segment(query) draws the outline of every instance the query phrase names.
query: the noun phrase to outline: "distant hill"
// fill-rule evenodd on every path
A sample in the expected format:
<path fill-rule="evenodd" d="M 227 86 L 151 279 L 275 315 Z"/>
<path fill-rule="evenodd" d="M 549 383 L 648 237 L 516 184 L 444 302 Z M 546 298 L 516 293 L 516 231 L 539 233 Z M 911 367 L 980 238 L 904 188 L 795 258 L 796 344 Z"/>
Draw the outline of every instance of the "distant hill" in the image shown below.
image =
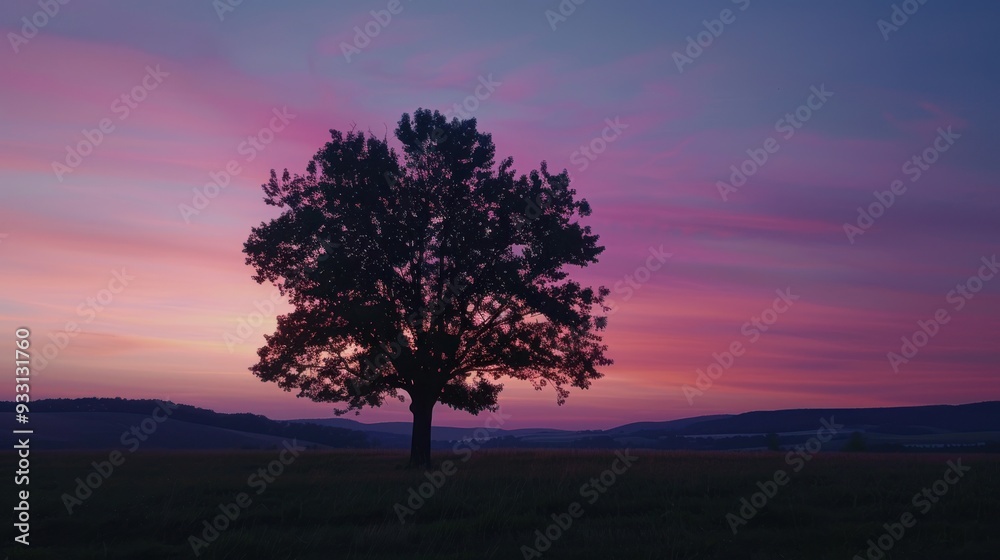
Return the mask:
<path fill-rule="evenodd" d="M 961 448 L 973 451 L 1000 452 L 1000 401 L 959 405 L 940 405 L 883 408 L 829 409 L 800 409 L 752 412 L 716 417 L 703 417 L 663 423 L 649 422 L 630 424 L 609 430 L 603 434 L 613 441 L 603 441 L 605 445 L 627 444 L 637 447 L 668 449 L 765 449 L 774 445 L 773 436 L 780 447 L 787 448 L 806 442 L 820 428 L 822 418 L 844 425 L 824 448 L 841 449 L 854 432 L 859 433 L 870 451 L 913 451 Z"/>
<path fill-rule="evenodd" d="M 721 433 L 740 434 L 796 431 L 815 429 L 819 418 L 835 417 L 838 422 L 857 427 L 874 428 L 882 430 L 900 430 L 911 433 L 1000 431 L 1000 401 L 960 405 L 941 405 L 887 408 L 833 409 L 802 409 L 750 412 L 729 417 L 695 423 L 682 430 L 684 434 L 717 434 Z"/>
<path fill-rule="evenodd" d="M 332 448 L 366 448 L 372 446 L 364 432 L 324 426 L 274 421 L 263 416 L 245 413 L 227 414 L 186 405 L 177 405 L 166 422 L 157 425 L 155 436 L 142 443 L 143 447 L 175 449 L 226 449 L 279 447 L 285 439 L 297 439 L 301 442 Z M 139 424 L 159 406 L 159 401 L 112 398 L 85 398 L 81 399 L 47 399 L 31 402 L 29 428 L 35 429 L 33 440 L 43 449 L 85 449 L 119 447 L 122 433 Z M 13 402 L 0 402 L 0 412 L 13 413 L 15 409 Z"/>
<path fill-rule="evenodd" d="M 1000 401 L 973 404 L 880 408 L 836 409 L 800 409 L 750 412 L 736 415 L 713 415 L 658 422 L 636 422 L 605 430 L 570 431 L 541 428 L 491 431 L 482 447 L 497 448 L 615 448 L 620 447 L 704 450 L 743 450 L 766 449 L 774 444 L 768 435 L 775 434 L 778 445 L 786 448 L 806 442 L 821 426 L 821 419 L 830 419 L 844 426 L 824 448 L 837 450 L 843 447 L 854 432 L 861 433 L 871 450 L 910 451 L 941 449 L 951 446 L 983 451 L 1000 451 Z M 348 428 L 367 433 L 377 447 L 405 447 L 409 445 L 410 423 L 396 422 L 366 424 L 348 419 L 330 418 L 292 421 Z M 460 439 L 477 438 L 477 428 L 436 427 L 431 430 L 436 449 L 447 448 Z"/>
<path fill-rule="evenodd" d="M 778 447 L 787 449 L 806 442 L 821 426 L 821 420 L 830 419 L 843 426 L 831 441 L 824 444 L 823 450 L 842 449 L 854 433 L 859 433 L 869 451 L 918 451 L 957 448 L 970 451 L 1000 452 L 1000 401 L 969 404 L 884 408 L 833 409 L 801 409 L 751 412 L 733 415 L 715 415 L 660 422 L 636 422 L 605 430 L 572 431 L 545 428 L 493 429 L 435 426 L 432 431 L 433 447 L 438 450 L 450 449 L 463 440 L 477 439 L 477 446 L 488 448 L 621 448 L 712 450 L 757 450 Z M 318 448 L 378 448 L 407 449 L 410 443 L 410 422 L 363 423 L 341 418 L 276 421 L 254 414 L 225 414 L 186 405 L 177 405 L 169 420 L 157 426 L 157 433 L 141 445 L 150 448 L 175 449 L 236 449 L 275 448 L 289 438 Z M 159 401 L 88 398 L 42 400 L 31 403 L 30 426 L 36 430 L 32 440 L 42 449 L 84 449 L 121 447 L 121 434 L 150 416 Z M 14 413 L 14 403 L 0 401 L 0 412 Z"/>
<path fill-rule="evenodd" d="M 640 431 L 655 430 L 678 431 L 689 426 L 719 419 L 731 418 L 734 415 L 707 415 L 670 421 L 654 422 L 640 422 L 632 423 L 606 430 L 607 434 L 626 434 Z"/>

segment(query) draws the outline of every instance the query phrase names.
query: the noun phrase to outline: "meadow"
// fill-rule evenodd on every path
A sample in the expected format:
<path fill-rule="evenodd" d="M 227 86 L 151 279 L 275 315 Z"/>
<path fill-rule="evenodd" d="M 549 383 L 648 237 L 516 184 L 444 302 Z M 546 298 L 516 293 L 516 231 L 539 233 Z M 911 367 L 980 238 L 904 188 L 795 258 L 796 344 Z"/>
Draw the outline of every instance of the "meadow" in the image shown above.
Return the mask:
<path fill-rule="evenodd" d="M 5 552 L 11 559 L 348 559 L 352 558 L 485 559 L 838 559 L 867 558 L 865 550 L 894 524 L 898 534 L 884 558 L 931 559 L 995 559 L 1000 557 L 1000 456 L 968 453 L 922 454 L 821 453 L 802 463 L 786 460 L 785 453 L 703 453 L 632 450 L 633 461 L 609 451 L 487 451 L 436 454 L 438 473 L 403 469 L 404 453 L 302 450 L 297 457 L 277 450 L 229 452 L 136 452 L 68 513 L 63 498 L 94 470 L 90 462 L 106 460 L 107 452 L 32 452 L 30 547 L 5 544 Z M 741 516 L 742 498 L 759 503 L 767 501 L 750 519 Z M 960 459 L 967 472 L 946 477 L 949 461 Z M 1 461 L 6 472 L 17 470 L 9 453 Z M 907 512 L 916 523 L 906 528 L 899 521 Z M 196 557 L 190 536 L 201 538 Z M 222 531 L 206 530 L 215 517 Z M 913 500 L 926 487 L 931 496 Z"/>

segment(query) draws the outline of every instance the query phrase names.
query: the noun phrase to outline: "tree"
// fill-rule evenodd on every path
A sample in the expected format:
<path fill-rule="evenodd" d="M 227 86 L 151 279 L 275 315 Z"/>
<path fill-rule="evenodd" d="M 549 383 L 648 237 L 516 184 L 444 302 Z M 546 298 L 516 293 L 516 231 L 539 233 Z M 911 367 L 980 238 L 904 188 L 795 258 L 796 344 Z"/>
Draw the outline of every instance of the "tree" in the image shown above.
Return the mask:
<path fill-rule="evenodd" d="M 250 368 L 257 377 L 317 402 L 343 403 L 337 415 L 409 396 L 413 422 L 410 465 L 429 465 L 432 412 L 436 402 L 474 414 L 496 409 L 503 376 L 531 382 L 537 391 L 551 384 L 561 406 L 573 387 L 585 389 L 602 375 L 597 368 L 611 364 L 598 331 L 605 329 L 607 287 L 584 287 L 569 278 L 566 268 L 591 265 L 603 251 L 591 229 L 577 221 L 592 212 L 586 199 L 577 200 L 566 171 L 552 176 L 543 160 L 539 169 L 517 177 L 510 157 L 495 165 L 492 135 L 478 132 L 476 119 L 447 121 L 440 113 L 418 108 L 412 118 L 404 113 L 394 134 L 402 146 L 402 157 L 383 139 L 357 132 L 330 131 L 331 139 L 311 160 L 304 175 L 276 174 L 263 186 L 265 203 L 281 209 L 280 216 L 253 228 L 243 248 L 258 283 L 273 282 L 295 309 L 278 318 L 276 331 L 258 351 L 259 362 Z"/>

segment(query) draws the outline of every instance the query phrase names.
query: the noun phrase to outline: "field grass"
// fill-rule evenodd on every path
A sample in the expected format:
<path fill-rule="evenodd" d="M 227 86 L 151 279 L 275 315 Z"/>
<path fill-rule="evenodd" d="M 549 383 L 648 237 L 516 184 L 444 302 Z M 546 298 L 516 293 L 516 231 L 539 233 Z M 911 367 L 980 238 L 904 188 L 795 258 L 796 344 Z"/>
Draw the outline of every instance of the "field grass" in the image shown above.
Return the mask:
<path fill-rule="evenodd" d="M 903 512 L 913 512 L 917 521 L 884 557 L 914 559 L 1000 559 L 1000 456 L 969 454 L 960 457 L 970 469 L 925 515 L 910 502 L 916 493 L 940 480 L 957 453 L 934 455 L 819 454 L 795 473 L 781 453 L 696 453 L 632 451 L 638 459 L 591 504 L 592 494 L 581 495 L 581 486 L 614 465 L 614 451 L 570 451 L 478 452 L 468 455 L 441 454 L 436 461 L 454 460 L 457 469 L 403 525 L 394 510 L 395 503 L 405 504 L 409 490 L 427 481 L 424 471 L 402 470 L 403 454 L 379 452 L 304 452 L 258 495 L 259 486 L 248 486 L 248 476 L 278 457 L 278 451 L 166 453 L 140 450 L 131 456 L 69 516 L 59 496 L 73 492 L 76 478 L 92 472 L 90 461 L 107 459 L 107 453 L 31 453 L 31 547 L 5 544 L 10 559 L 195 559 L 188 538 L 203 531 L 203 521 L 220 514 L 219 503 L 231 503 L 244 491 L 253 501 L 198 557 L 218 559 L 346 559 L 350 558 L 521 559 L 523 545 L 533 546 L 537 534 L 553 523 L 552 514 L 565 514 L 576 501 L 583 511 L 540 557 L 548 559 L 852 559 L 884 532 L 883 524 L 898 522 Z M 781 468 L 791 478 L 735 536 L 726 518 Z M 0 460 L 6 473 L 16 471 L 10 453 Z"/>

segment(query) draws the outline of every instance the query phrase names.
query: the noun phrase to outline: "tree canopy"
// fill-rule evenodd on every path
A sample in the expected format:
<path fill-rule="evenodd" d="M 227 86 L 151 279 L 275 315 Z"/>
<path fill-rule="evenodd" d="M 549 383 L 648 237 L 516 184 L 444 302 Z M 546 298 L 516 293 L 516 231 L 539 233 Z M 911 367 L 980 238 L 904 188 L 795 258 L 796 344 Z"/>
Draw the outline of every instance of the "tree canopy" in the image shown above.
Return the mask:
<path fill-rule="evenodd" d="M 278 318 L 277 330 L 258 351 L 259 362 L 250 368 L 255 375 L 314 401 L 338 403 L 337 414 L 382 405 L 386 399 L 410 397 L 414 421 L 413 463 L 428 463 L 431 410 L 436 402 L 475 414 L 496 408 L 504 377 L 529 381 L 539 390 L 550 385 L 561 405 L 572 387 L 585 388 L 602 375 L 598 368 L 611 364 L 599 333 L 606 325 L 605 287 L 586 287 L 571 279 L 567 268 L 588 266 L 605 250 L 589 227 L 579 222 L 592 211 L 586 200 L 576 198 L 567 172 L 551 175 L 544 160 L 538 169 L 517 176 L 511 157 L 496 163 L 492 136 L 478 131 L 476 119 L 448 121 L 440 112 L 418 109 L 412 117 L 404 113 L 395 131 L 402 153 L 371 133 L 330 130 L 331 138 L 307 164 L 305 175 L 273 172 L 264 187 L 265 203 L 281 209 L 279 216 L 252 229 L 243 249 L 259 283 L 273 282 L 295 309 Z"/>

